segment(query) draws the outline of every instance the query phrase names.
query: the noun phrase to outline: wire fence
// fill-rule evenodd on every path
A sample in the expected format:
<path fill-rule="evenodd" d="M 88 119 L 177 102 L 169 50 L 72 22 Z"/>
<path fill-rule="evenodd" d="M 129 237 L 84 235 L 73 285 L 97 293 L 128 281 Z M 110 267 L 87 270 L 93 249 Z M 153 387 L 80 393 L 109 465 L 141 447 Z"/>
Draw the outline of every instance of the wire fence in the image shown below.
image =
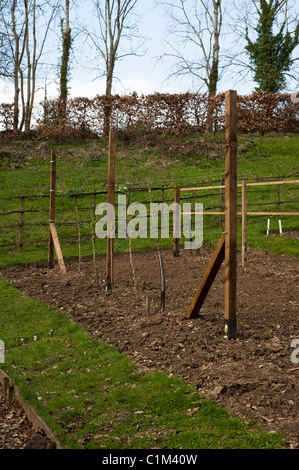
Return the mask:
<path fill-rule="evenodd" d="M 49 227 L 49 194 L 28 194 L 24 195 L 0 198 L 0 248 L 23 250 L 27 247 L 46 247 L 48 243 Z M 96 208 L 99 204 L 107 202 L 107 190 L 73 192 L 69 194 L 56 193 L 56 218 L 55 223 L 59 231 L 59 239 L 65 244 L 76 244 L 87 243 L 93 246 L 95 241 L 95 226 L 97 222 Z M 247 187 L 247 208 L 265 213 L 268 207 L 273 211 L 291 213 L 298 210 L 299 195 L 298 197 L 299 183 L 291 184 L 286 186 L 282 183 L 287 179 L 281 176 L 251 179 L 247 182 L 267 183 L 275 180 L 279 182 L 273 186 Z M 172 204 L 174 200 L 174 185 L 159 185 L 155 181 L 155 185 L 143 183 L 139 186 L 129 186 L 115 191 L 117 200 L 121 195 L 126 200 L 116 201 L 116 237 L 118 233 L 118 224 L 123 221 L 120 211 L 125 211 L 125 221 L 130 222 L 126 211 L 131 204 L 131 210 L 138 209 L 138 204 L 143 204 L 148 208 L 147 220 L 147 229 L 150 230 L 150 203 L 161 204 Z M 220 233 L 223 228 L 225 204 L 223 187 L 224 177 L 222 172 L 220 180 L 215 178 L 208 181 L 200 180 L 198 184 L 201 188 L 200 194 L 194 190 L 194 184 L 189 183 L 183 187 L 188 190 L 181 194 L 180 201 L 181 205 L 189 201 L 194 212 L 195 203 L 203 203 L 204 212 L 210 212 L 212 217 L 212 211 L 222 213 L 213 217 L 213 222 L 209 219 L 205 233 Z M 157 229 L 158 238 L 161 234 L 162 224 L 161 218 L 163 215 L 159 213 Z M 169 234 L 170 240 L 173 232 L 173 214 L 170 214 Z M 241 191 L 239 191 L 238 208 L 242 208 L 241 197 Z M 219 189 L 209 189 L 210 186 L 219 184 Z M 195 220 L 193 214 L 190 224 L 191 230 Z M 295 177 L 299 172 L 295 172 L 288 177 Z M 139 214 L 138 218 L 140 222 L 143 216 Z"/>

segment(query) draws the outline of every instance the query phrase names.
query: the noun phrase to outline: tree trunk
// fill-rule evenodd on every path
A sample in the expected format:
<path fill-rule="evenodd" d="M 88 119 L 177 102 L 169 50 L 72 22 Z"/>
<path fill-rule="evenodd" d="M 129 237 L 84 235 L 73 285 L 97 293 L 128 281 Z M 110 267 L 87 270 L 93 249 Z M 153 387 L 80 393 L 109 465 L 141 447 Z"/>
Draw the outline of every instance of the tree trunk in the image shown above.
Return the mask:
<path fill-rule="evenodd" d="M 11 10 L 11 14 L 12 28 L 15 44 L 14 57 L 14 109 L 13 128 L 15 131 L 18 130 L 19 114 L 19 95 L 20 91 L 19 86 L 19 64 L 20 46 L 20 42 L 18 34 L 17 36 L 15 17 L 16 4 L 16 0 L 14 0 L 12 4 Z"/>
<path fill-rule="evenodd" d="M 25 6 L 26 30 L 26 43 L 27 65 L 27 84 L 26 101 L 24 113 L 24 118 L 25 132 L 29 132 L 30 128 L 30 118 L 29 120 L 30 112 L 30 107 L 31 87 L 32 65 L 31 56 L 31 52 L 29 42 L 29 19 L 28 2 L 25 0 L 24 2 Z M 33 9 L 33 13 L 35 13 L 35 3 L 34 1 Z"/>
<path fill-rule="evenodd" d="M 207 132 L 212 132 L 215 130 L 214 121 L 214 116 L 215 104 L 214 99 L 216 95 L 217 91 L 217 87 L 219 76 L 219 56 L 220 46 L 219 42 L 220 32 L 222 24 L 221 0 L 217 1 L 213 0 L 214 14 L 213 28 L 214 30 L 213 58 L 212 65 L 210 71 L 208 90 L 208 99 L 207 122 Z"/>
<path fill-rule="evenodd" d="M 19 84 L 18 65 L 16 62 L 14 65 L 14 99 L 13 118 L 13 128 L 15 131 L 18 130 L 19 114 L 19 91 L 20 93 Z M 16 47 L 16 51 L 17 53 L 17 49 Z"/>
<path fill-rule="evenodd" d="M 66 106 L 68 94 L 68 79 L 69 65 L 71 45 L 71 33 L 69 17 L 69 8 L 70 0 L 65 0 L 65 26 L 63 34 L 63 49 L 61 62 L 60 73 L 60 98 L 62 111 L 65 117 L 66 110 Z"/>
<path fill-rule="evenodd" d="M 107 66 L 106 87 L 106 101 L 104 107 L 104 118 L 103 131 L 104 137 L 108 137 L 110 129 L 111 121 L 112 107 L 112 103 L 110 98 L 112 94 L 113 73 L 114 69 L 114 55 L 110 53 L 109 62 Z"/>

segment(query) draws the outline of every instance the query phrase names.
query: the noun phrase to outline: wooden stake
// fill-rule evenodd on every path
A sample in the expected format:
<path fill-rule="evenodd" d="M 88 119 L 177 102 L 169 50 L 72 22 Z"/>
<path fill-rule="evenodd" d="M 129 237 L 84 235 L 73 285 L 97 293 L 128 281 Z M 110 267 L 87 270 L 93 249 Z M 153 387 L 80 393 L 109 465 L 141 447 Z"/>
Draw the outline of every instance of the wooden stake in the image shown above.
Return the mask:
<path fill-rule="evenodd" d="M 173 241 L 173 256 L 175 257 L 179 257 L 179 238 L 174 238 Z M 180 204 L 180 187 L 176 186 L 175 188 L 174 197 L 174 202 L 178 204 Z M 173 228 L 174 232 L 178 224 L 178 220 L 177 219 L 179 216 L 180 215 L 175 212 L 177 211 L 174 211 L 173 218 Z"/>
<path fill-rule="evenodd" d="M 116 145 L 116 136 L 115 132 L 111 131 L 109 133 L 109 143 L 108 166 L 108 203 L 115 207 L 115 167 Z M 109 237 L 109 226 L 111 226 L 114 221 L 109 220 L 109 210 L 108 212 L 107 235 L 107 241 L 106 264 L 106 290 L 112 291 L 113 287 L 113 266 L 114 244 L 114 239 Z"/>
<path fill-rule="evenodd" d="M 59 241 L 55 225 L 54 223 L 50 222 L 50 229 L 51 239 L 52 239 L 56 254 L 58 263 L 61 273 L 65 275 L 66 274 L 66 270 L 63 258 Z"/>
<path fill-rule="evenodd" d="M 223 234 L 215 250 L 200 284 L 194 297 L 192 301 L 188 311 L 186 315 L 187 319 L 196 318 L 199 316 L 199 312 L 219 270 L 221 266 L 224 259 L 225 251 L 225 235 Z"/>
<path fill-rule="evenodd" d="M 246 269 L 247 253 L 247 197 L 246 182 L 244 179 L 242 182 L 242 265 L 243 269 Z"/>
<path fill-rule="evenodd" d="M 97 271 L 96 257 L 95 244 L 95 219 L 96 201 L 96 196 L 94 193 L 94 206 L 92 210 L 92 225 L 91 236 L 92 248 L 93 260 L 96 273 Z"/>
<path fill-rule="evenodd" d="M 237 95 L 236 91 L 229 90 L 226 94 L 226 113 L 225 132 L 226 144 L 225 167 L 225 261 L 225 275 L 224 298 L 225 322 L 226 325 L 225 330 L 229 339 L 233 339 L 237 337 L 236 303 L 237 298 L 236 294 L 237 280 Z"/>
<path fill-rule="evenodd" d="M 55 205 L 56 183 L 56 153 L 53 149 L 51 152 L 51 165 L 50 188 L 50 195 L 49 216 L 49 223 L 55 223 Z M 54 269 L 54 245 L 51 234 L 51 230 L 49 228 L 49 233 L 48 256 L 48 265 L 49 269 Z"/>
<path fill-rule="evenodd" d="M 128 224 L 128 208 L 130 205 L 131 196 L 131 192 L 129 188 L 126 193 L 127 194 L 126 207 L 126 239 L 128 239 L 128 234 L 127 230 Z"/>
<path fill-rule="evenodd" d="M 146 309 L 147 313 L 150 313 L 150 304 L 151 298 L 148 296 L 146 296 Z"/>

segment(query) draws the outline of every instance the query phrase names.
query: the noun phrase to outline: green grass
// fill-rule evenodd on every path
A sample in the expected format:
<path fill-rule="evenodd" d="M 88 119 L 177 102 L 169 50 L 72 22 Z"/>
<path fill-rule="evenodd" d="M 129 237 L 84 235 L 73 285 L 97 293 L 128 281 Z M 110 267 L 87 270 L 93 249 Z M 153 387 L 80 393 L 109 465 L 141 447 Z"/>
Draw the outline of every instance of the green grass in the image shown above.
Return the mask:
<path fill-rule="evenodd" d="M 63 313 L 38 301 L 26 297 L 2 278 L 0 282 L 0 337 L 5 342 L 6 362 L 3 366 L 24 397 L 45 420 L 66 448 L 139 449 L 157 448 L 163 449 L 278 449 L 284 445 L 284 440 L 279 434 L 263 432 L 248 421 L 242 421 L 229 415 L 210 401 L 205 400 L 190 386 L 176 377 L 169 377 L 164 373 L 148 373 L 138 370 L 137 366 L 125 355 L 118 352 L 112 345 L 91 339 L 79 325 L 71 323 Z"/>
<path fill-rule="evenodd" d="M 57 194 L 67 194 L 107 190 L 107 141 L 82 143 L 48 144 L 47 150 L 40 150 L 40 143 L 0 143 L 0 213 L 10 211 L 18 211 L 20 207 L 20 195 L 49 195 L 50 149 L 55 149 L 58 155 L 57 170 Z M 150 180 L 152 187 L 196 186 L 209 181 L 221 182 L 224 171 L 224 139 L 222 135 L 195 135 L 187 137 L 166 137 L 137 144 L 117 142 L 116 183 L 118 189 L 142 186 L 147 188 Z M 298 179 L 299 139 L 296 135 L 285 136 L 281 135 L 245 135 L 239 137 L 238 176 L 252 182 L 256 178 L 283 178 L 294 173 L 293 179 Z M 25 245 L 22 252 L 13 247 L 0 248 L 0 266 L 47 259 L 48 227 L 48 198 L 26 199 L 26 210 L 32 211 L 25 216 Z M 75 220 L 74 197 L 58 198 L 56 202 L 56 221 L 64 257 L 78 257 L 79 253 Z M 248 217 L 248 246 L 298 256 L 298 241 L 290 238 L 266 237 L 267 217 Z M 86 224 L 80 227 L 81 247 L 81 256 L 92 255 L 92 234 L 94 227 L 94 207 L 105 200 L 105 196 L 87 196 L 77 198 L 79 221 Z M 258 188 L 248 188 L 248 211 L 277 211 L 277 186 Z M 0 245 L 18 242 L 19 226 L 2 228 L 19 222 L 19 213 L 0 215 L 1 236 Z M 281 211 L 298 211 L 299 202 L 298 185 L 281 187 L 280 197 L 283 202 L 280 207 Z M 204 243 L 216 245 L 222 231 L 220 217 L 206 216 L 204 222 Z M 203 202 L 205 209 L 219 207 L 221 203 L 220 191 L 215 190 L 212 197 L 208 195 L 212 192 L 187 192 L 185 196 L 198 196 L 193 202 Z M 299 230 L 298 216 L 282 216 L 283 231 Z M 156 248 L 156 241 L 151 239 L 137 239 L 132 242 L 133 249 Z M 173 201 L 173 190 L 152 191 L 152 199 Z M 131 193 L 131 202 L 150 201 L 149 192 Z M 116 238 L 115 251 L 128 251 L 128 241 Z M 105 253 L 106 242 L 96 239 L 95 254 Z M 271 216 L 271 230 L 278 232 L 278 217 Z M 162 247 L 171 245 L 172 239 L 160 240 Z M 239 223 L 238 240 L 241 244 L 241 223 Z M 9 149 L 11 153 L 9 158 L 1 158 Z M 239 190 L 238 204 L 240 210 L 241 194 Z M 15 200 L 1 200 L 15 195 Z M 44 225 L 31 227 L 31 223 Z"/>
<path fill-rule="evenodd" d="M 92 340 L 79 325 L 71 323 L 63 313 L 37 301 L 24 297 L 6 281 L 0 279 L 0 338 L 5 341 L 6 353 L 5 369 L 19 387 L 24 397 L 46 421 L 66 448 L 162 448 L 203 449 L 212 448 L 281 448 L 285 441 L 276 433 L 263 433 L 249 422 L 233 418 L 212 403 L 203 399 L 194 389 L 176 377 L 169 377 L 162 373 L 145 373 L 111 345 Z M 0 212 L 18 211 L 21 195 L 49 195 L 50 150 L 55 149 L 58 155 L 57 174 L 57 188 L 60 195 L 107 189 L 107 141 L 50 145 L 45 152 L 40 143 L 0 143 Z M 116 181 L 118 189 L 140 186 L 147 187 L 150 181 L 152 187 L 196 186 L 209 181 L 221 182 L 224 171 L 224 140 L 222 135 L 205 136 L 197 134 L 187 137 L 170 137 L 141 143 L 117 143 Z M 298 171 L 299 149 L 297 136 L 266 135 L 239 136 L 238 176 L 252 182 L 257 177 L 284 177 Z M 33 211 L 25 214 L 25 244 L 22 252 L 12 247 L 0 248 L 0 266 L 44 260 L 47 256 L 48 230 L 48 198 L 26 199 L 26 209 Z M 75 219 L 74 198 L 58 198 L 56 202 L 56 221 L 64 258 L 79 256 Z M 266 218 L 248 218 L 248 246 L 270 250 L 279 253 L 298 255 L 297 240 L 266 236 Z M 94 207 L 106 198 L 88 196 L 77 198 L 80 221 L 85 223 L 80 230 L 81 243 L 80 256 L 92 255 L 92 234 L 94 230 Z M 277 193 L 254 190 L 248 193 L 249 210 L 276 210 Z M 0 245 L 18 241 L 19 228 L 2 228 L 19 222 L 19 213 L 0 215 Z M 204 243 L 215 245 L 222 231 L 219 217 L 209 216 L 204 220 Z M 290 201 L 281 205 L 281 210 L 298 211 L 298 186 L 283 187 L 280 199 Z M 201 192 L 198 202 L 203 202 L 205 208 L 220 206 L 220 191 L 211 196 Z M 156 241 L 149 238 L 132 240 L 132 249 L 156 248 Z M 298 217 L 282 217 L 283 230 L 298 230 Z M 152 200 L 173 200 L 173 190 L 152 191 Z M 149 191 L 131 193 L 131 202 L 150 201 Z M 115 239 L 115 251 L 128 251 L 128 240 Z M 106 240 L 95 239 L 95 255 L 106 251 Z M 278 217 L 271 217 L 271 230 L 278 230 Z M 170 246 L 172 239 L 160 240 L 160 246 Z M 273 202 L 270 208 L 262 205 L 266 202 Z M 241 236 L 241 223 L 238 230 L 239 244 Z M 15 200 L 3 200 L 14 196 Z M 198 194 L 190 192 L 186 196 Z M 45 225 L 29 226 L 37 223 Z"/>

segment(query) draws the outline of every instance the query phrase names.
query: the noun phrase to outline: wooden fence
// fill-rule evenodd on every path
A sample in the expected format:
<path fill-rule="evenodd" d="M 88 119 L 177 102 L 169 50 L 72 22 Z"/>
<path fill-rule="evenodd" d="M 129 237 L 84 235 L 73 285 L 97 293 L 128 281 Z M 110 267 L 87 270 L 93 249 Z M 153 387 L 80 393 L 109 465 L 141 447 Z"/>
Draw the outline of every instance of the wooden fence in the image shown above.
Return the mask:
<path fill-rule="evenodd" d="M 299 211 L 281 211 L 280 209 L 281 205 L 290 203 L 299 202 L 299 199 L 281 200 L 281 186 L 292 185 L 299 185 L 299 180 L 284 179 L 283 180 L 256 182 L 248 182 L 243 179 L 241 184 L 237 184 L 237 188 L 242 188 L 242 210 L 237 212 L 237 216 L 242 216 L 242 267 L 246 267 L 247 228 L 247 216 L 253 216 L 265 217 L 276 216 L 280 217 L 283 216 L 299 216 Z M 255 206 L 262 205 L 262 206 L 277 205 L 277 211 L 248 211 L 247 209 L 249 205 L 247 202 L 247 187 L 264 187 L 266 186 L 278 186 L 274 191 L 277 192 L 277 202 L 259 203 L 255 203 L 251 205 Z M 193 191 L 220 190 L 225 189 L 224 185 L 204 186 L 189 188 L 182 188 L 176 187 L 175 191 L 174 202 L 180 202 L 180 192 Z M 201 214 L 206 215 L 225 215 L 225 210 L 217 211 L 213 210 L 213 211 L 204 210 Z M 179 249 L 178 244 L 178 240 L 174 238 L 174 256 L 178 256 Z M 299 189 L 299 187 L 293 187 L 292 190 Z M 192 215 L 199 214 L 198 212 L 193 212 Z"/>
<path fill-rule="evenodd" d="M 21 252 L 24 247 L 33 243 L 34 237 L 28 237 L 28 233 L 40 229 L 42 235 L 35 244 L 43 246 L 48 243 L 49 213 L 49 206 L 50 194 L 28 194 L 17 196 L 0 198 L 0 208 L 0 248 L 18 248 Z M 297 204 L 299 199 L 296 195 L 299 188 L 299 180 L 278 178 L 274 181 L 240 181 L 238 188 L 243 188 L 243 196 L 247 196 L 243 204 L 246 204 L 246 217 L 295 216 L 299 215 L 298 211 L 281 210 L 287 204 Z M 74 192 L 70 194 L 56 194 L 56 227 L 72 228 L 74 232 L 74 236 L 61 236 L 60 239 L 66 242 L 75 242 L 78 238 L 78 229 L 90 226 L 95 218 L 94 211 L 97 203 L 107 201 L 108 190 L 97 190 L 84 192 Z M 223 193 L 224 186 L 220 184 L 216 185 L 211 181 L 196 187 L 192 186 L 179 187 L 156 185 L 150 188 L 154 197 L 152 201 L 156 203 L 191 202 L 203 202 L 214 197 L 219 197 L 219 203 L 205 205 L 203 214 L 207 216 L 219 216 L 219 226 L 223 221 L 223 217 L 225 213 Z M 121 194 L 126 195 L 128 203 L 134 201 L 133 195 L 143 194 L 137 201 L 149 205 L 149 198 L 145 196 L 150 189 L 145 186 L 131 187 L 125 190 L 116 190 L 115 195 Z M 263 197 L 274 195 L 276 200 L 272 201 L 248 202 L 252 193 L 259 194 Z M 238 205 L 238 216 L 244 217 L 244 209 L 241 202 Z M 81 239 L 91 238 L 92 234 L 81 234 Z M 262 210 L 251 210 L 251 208 L 258 209 L 260 206 Z M 174 200 L 174 190 L 177 194 Z M 4 222 L 7 218 L 12 220 Z M 288 197 L 291 192 L 292 197 Z"/>

